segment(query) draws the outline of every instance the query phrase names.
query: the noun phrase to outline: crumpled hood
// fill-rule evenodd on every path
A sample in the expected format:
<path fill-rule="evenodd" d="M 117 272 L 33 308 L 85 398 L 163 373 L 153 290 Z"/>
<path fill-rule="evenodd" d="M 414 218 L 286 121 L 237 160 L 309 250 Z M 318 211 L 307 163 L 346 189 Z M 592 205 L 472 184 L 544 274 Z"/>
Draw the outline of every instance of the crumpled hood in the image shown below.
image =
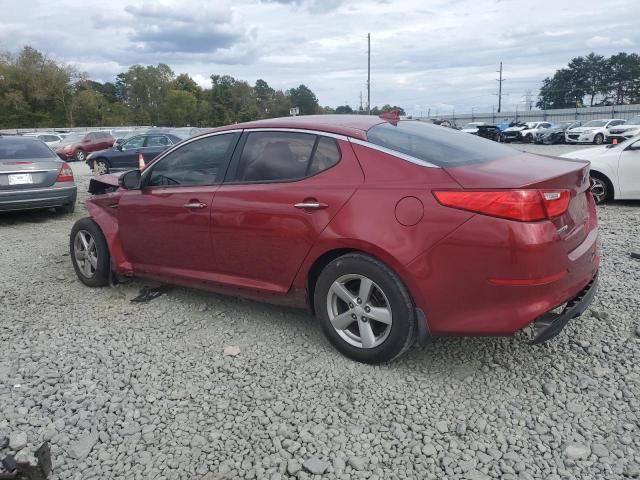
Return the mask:
<path fill-rule="evenodd" d="M 119 188 L 119 179 L 125 172 L 116 172 L 118 173 L 113 173 L 101 175 L 92 178 L 90 179 L 88 192 L 94 194 L 104 193 L 105 188 Z"/>
<path fill-rule="evenodd" d="M 530 128 L 526 126 L 513 126 L 515 127 L 510 127 L 504 130 L 504 132 L 515 132 L 522 131 Z"/>

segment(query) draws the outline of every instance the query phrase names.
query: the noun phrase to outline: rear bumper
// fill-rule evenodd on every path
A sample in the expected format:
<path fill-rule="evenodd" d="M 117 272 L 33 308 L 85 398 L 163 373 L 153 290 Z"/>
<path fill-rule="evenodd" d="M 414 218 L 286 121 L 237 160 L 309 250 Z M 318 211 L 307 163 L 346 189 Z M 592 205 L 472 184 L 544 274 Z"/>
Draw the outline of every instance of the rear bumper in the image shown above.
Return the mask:
<path fill-rule="evenodd" d="M 412 261 L 407 267 L 407 283 L 417 307 L 424 311 L 430 334 L 434 336 L 498 336 L 511 335 L 532 324 L 546 313 L 574 299 L 596 275 L 599 265 L 597 246 L 598 233 L 594 207 L 590 206 L 591 220 L 575 232 L 588 232 L 583 240 L 569 249 L 558 237 L 557 227 L 550 222 L 522 224 L 479 216 L 471 219 L 430 250 Z"/>
<path fill-rule="evenodd" d="M 570 320 L 579 316 L 590 306 L 596 294 L 598 282 L 598 276 L 597 273 L 591 280 L 576 296 L 569 300 L 561 313 L 548 312 L 537 318 L 533 324 L 534 332 L 533 344 L 541 344 L 553 338 L 559 334 Z"/>
<path fill-rule="evenodd" d="M 74 184 L 73 186 L 56 186 L 45 188 L 24 190 L 4 191 L 0 191 L 0 212 L 32 209 L 58 207 L 75 203 L 77 195 L 77 188 Z"/>

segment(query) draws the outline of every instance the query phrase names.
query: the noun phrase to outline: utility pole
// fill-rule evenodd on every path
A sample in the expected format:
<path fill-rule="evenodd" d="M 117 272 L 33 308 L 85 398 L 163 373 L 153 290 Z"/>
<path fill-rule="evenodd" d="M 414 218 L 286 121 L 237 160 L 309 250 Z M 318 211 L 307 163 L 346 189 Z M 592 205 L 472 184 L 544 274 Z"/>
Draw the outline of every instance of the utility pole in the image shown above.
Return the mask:
<path fill-rule="evenodd" d="M 499 74 L 499 78 L 497 81 L 499 82 L 498 103 L 498 107 L 497 111 L 501 113 L 501 105 L 502 89 L 502 85 L 503 81 L 505 81 L 502 76 L 503 70 L 502 62 L 500 62 L 500 67 L 498 72 Z"/>
<path fill-rule="evenodd" d="M 371 68 L 371 36 L 369 32 L 367 37 L 368 41 L 368 59 L 367 82 L 367 106 L 368 114 L 371 115 L 371 101 L 370 103 L 371 95 L 371 82 L 370 78 Z"/>
<path fill-rule="evenodd" d="M 359 108 L 359 112 L 362 112 L 363 108 L 363 106 L 362 99 L 363 101 L 362 95 L 362 91 L 360 91 L 360 99 Z"/>

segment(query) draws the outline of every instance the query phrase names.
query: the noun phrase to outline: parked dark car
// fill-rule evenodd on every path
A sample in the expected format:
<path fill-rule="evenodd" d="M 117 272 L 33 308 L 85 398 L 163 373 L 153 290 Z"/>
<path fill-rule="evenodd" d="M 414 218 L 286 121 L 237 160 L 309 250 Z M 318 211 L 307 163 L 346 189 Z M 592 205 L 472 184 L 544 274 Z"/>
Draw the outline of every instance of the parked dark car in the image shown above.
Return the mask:
<path fill-rule="evenodd" d="M 112 277 L 141 277 L 312 309 L 331 344 L 350 358 L 369 363 L 389 362 L 414 344 L 439 335 L 508 335 L 532 325 L 535 343 L 543 343 L 558 334 L 566 323 L 586 310 L 595 295 L 598 266 L 596 207 L 589 188 L 589 163 L 530 154 L 454 130 L 416 121 L 393 120 L 364 115 L 312 115 L 258 121 L 222 127 L 189 139 L 161 153 L 146 169 L 91 178 L 86 206 L 89 216 L 77 221 L 70 234 L 71 261 L 80 280 L 90 287 L 107 286 Z"/>
<path fill-rule="evenodd" d="M 545 144 L 549 145 L 554 144 L 561 144 L 565 143 L 565 132 L 569 129 L 578 127 L 582 125 L 583 121 L 562 121 L 555 126 L 537 133 L 534 141 L 538 144 Z"/>
<path fill-rule="evenodd" d="M 156 132 L 149 134 L 142 134 L 133 136 L 129 138 L 122 143 L 117 143 L 110 149 L 95 152 L 88 156 L 86 163 L 93 170 L 95 175 L 99 175 L 113 172 L 130 170 L 138 168 L 139 162 L 139 155 L 142 154 L 145 164 L 149 162 L 168 147 L 181 141 L 181 138 L 171 133 Z"/>
<path fill-rule="evenodd" d="M 494 125 L 481 125 L 477 127 L 478 130 L 476 134 L 477 136 L 498 142 L 504 142 L 502 131 L 498 126 Z"/>
<path fill-rule="evenodd" d="M 95 131 L 94 132 L 78 133 L 71 133 L 64 138 L 55 150 L 56 154 L 61 158 L 69 161 L 76 160 L 81 162 L 86 160 L 88 154 L 97 151 L 113 147 L 115 139 L 108 131 Z"/>
<path fill-rule="evenodd" d="M 55 208 L 64 213 L 70 213 L 74 211 L 77 192 L 73 173 L 69 164 L 58 158 L 52 150 L 44 143 L 38 139 L 26 137 L 0 135 L 0 211 L 8 211 L 45 208 Z"/>

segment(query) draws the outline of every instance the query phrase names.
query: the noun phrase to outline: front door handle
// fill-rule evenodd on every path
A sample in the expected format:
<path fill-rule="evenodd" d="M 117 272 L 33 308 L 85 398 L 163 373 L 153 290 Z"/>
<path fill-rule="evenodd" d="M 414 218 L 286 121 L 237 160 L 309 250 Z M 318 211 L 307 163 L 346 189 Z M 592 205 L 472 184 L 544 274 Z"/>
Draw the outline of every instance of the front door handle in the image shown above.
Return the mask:
<path fill-rule="evenodd" d="M 315 201 L 306 201 L 304 202 L 298 203 L 294 205 L 295 208 L 307 210 L 307 209 L 318 210 L 327 208 L 328 206 L 327 204 Z"/>
<path fill-rule="evenodd" d="M 202 209 L 207 207 L 207 204 L 194 200 L 196 201 L 191 201 L 183 205 L 185 208 L 192 209 Z"/>

